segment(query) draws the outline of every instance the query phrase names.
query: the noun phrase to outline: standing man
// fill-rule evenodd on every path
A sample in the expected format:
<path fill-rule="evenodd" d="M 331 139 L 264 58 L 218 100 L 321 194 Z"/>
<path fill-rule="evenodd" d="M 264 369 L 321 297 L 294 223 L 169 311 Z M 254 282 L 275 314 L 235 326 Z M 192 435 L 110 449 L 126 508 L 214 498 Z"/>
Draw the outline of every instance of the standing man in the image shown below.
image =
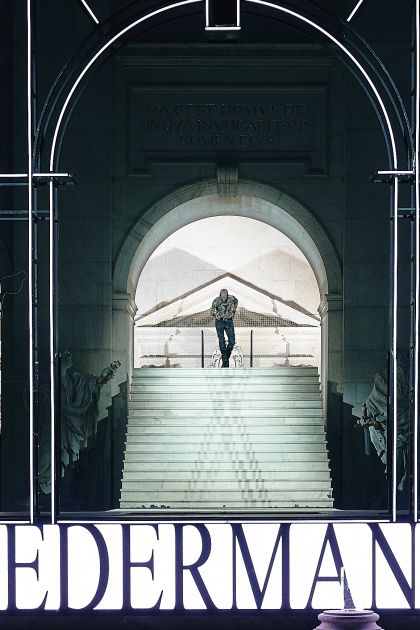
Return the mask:
<path fill-rule="evenodd" d="M 222 356 L 222 367 L 229 368 L 229 359 L 233 348 L 235 344 L 235 336 L 233 320 L 238 303 L 238 301 L 233 295 L 229 295 L 227 289 L 222 289 L 219 296 L 212 302 L 211 314 L 215 319 L 215 326 L 219 341 L 219 345 Z M 227 336 L 227 346 L 225 339 L 225 331 Z"/>

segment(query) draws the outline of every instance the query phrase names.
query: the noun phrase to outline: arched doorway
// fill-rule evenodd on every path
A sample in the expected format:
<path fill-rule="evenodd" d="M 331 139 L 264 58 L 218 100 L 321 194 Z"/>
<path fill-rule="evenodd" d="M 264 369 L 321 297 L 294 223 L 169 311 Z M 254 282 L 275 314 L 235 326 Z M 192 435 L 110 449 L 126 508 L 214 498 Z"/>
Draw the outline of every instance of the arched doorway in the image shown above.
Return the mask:
<path fill-rule="evenodd" d="M 329 283 L 324 261 L 313 239 L 297 217 L 311 226 L 310 215 L 299 203 L 294 206 L 295 217 L 281 206 L 247 193 L 229 198 L 210 193 L 179 204 L 155 222 L 135 249 L 129 268 L 126 294 L 131 313 L 139 309 L 138 317 L 126 312 L 126 322 L 133 340 L 128 349 L 128 367 L 130 371 L 128 420 L 119 508 L 133 510 L 165 505 L 169 509 L 271 509 L 276 508 L 331 509 L 333 503 L 318 373 L 328 362 L 319 355 L 328 350 L 328 338 L 321 344 L 319 310 L 323 315 L 323 333 L 328 335 L 328 312 L 319 307 L 327 299 Z M 236 340 L 231 367 L 244 368 L 226 371 L 218 369 L 216 335 L 207 309 L 222 287 L 240 299 L 235 319 Z M 303 267 L 309 279 L 305 290 L 296 284 Z M 202 283 L 203 262 L 208 266 L 214 258 L 207 282 Z M 202 355 L 198 353 L 197 317 L 201 322 Z M 299 470 L 287 471 L 289 481 L 284 482 L 282 466 L 300 466 Z M 289 300 L 275 294 L 279 281 Z M 263 276 L 277 267 L 279 274 L 270 280 Z M 154 271 L 161 277 L 153 295 Z M 219 232 L 223 232 L 219 247 L 213 245 Z M 328 252 L 328 239 L 318 245 Z M 297 260 L 301 268 L 289 271 Z M 179 368 L 174 370 L 149 369 L 158 367 Z M 226 247 L 230 247 L 230 258 L 223 254 Z M 252 329 L 254 343 L 247 344 Z M 248 268 L 259 264 L 260 272 Z M 238 473 L 245 482 L 237 482 Z M 189 274 L 189 282 L 181 282 Z"/>
<path fill-rule="evenodd" d="M 259 221 L 274 228 L 286 236 L 303 254 L 313 272 L 319 292 L 318 312 L 321 320 L 321 378 L 324 408 L 327 403 L 328 382 L 333 382 L 339 392 L 342 381 L 341 364 L 342 342 L 342 288 L 341 265 L 327 234 L 308 210 L 295 199 L 266 185 L 250 181 L 238 182 L 237 196 L 224 198 L 218 194 L 217 181 L 187 186 L 175 192 L 150 208 L 146 215 L 133 228 L 121 248 L 114 268 L 113 283 L 113 349 L 124 357 L 126 372 L 131 373 L 133 362 L 133 322 L 137 312 L 136 293 L 141 273 L 153 252 L 173 233 L 190 223 L 210 217 L 227 216 L 245 217 Z M 120 351 L 127 347 L 126 355 Z"/>

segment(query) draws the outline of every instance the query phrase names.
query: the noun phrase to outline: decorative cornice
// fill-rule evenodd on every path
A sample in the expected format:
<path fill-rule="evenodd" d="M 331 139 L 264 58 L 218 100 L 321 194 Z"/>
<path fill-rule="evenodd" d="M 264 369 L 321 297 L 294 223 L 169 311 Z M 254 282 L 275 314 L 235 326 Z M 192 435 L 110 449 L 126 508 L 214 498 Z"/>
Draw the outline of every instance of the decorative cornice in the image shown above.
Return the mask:
<path fill-rule="evenodd" d="M 318 308 L 318 312 L 322 318 L 327 312 L 332 311 L 343 311 L 343 294 L 334 293 L 332 294 L 325 294 L 321 301 L 321 302 Z"/>
<path fill-rule="evenodd" d="M 123 311 L 128 313 L 133 320 L 137 312 L 138 308 L 136 304 L 132 298 L 128 293 L 114 293 L 112 302 L 113 304 L 113 310 L 118 310 Z"/>
<path fill-rule="evenodd" d="M 329 68 L 334 62 L 334 56 L 328 53 L 325 47 L 318 44 L 242 44 L 240 48 L 235 44 L 219 44 L 213 47 L 208 44 L 173 44 L 133 43 L 124 47 L 123 51 L 117 54 L 117 58 L 126 68 L 163 67 L 211 67 L 220 64 L 228 68 L 258 67 L 291 68 Z"/>

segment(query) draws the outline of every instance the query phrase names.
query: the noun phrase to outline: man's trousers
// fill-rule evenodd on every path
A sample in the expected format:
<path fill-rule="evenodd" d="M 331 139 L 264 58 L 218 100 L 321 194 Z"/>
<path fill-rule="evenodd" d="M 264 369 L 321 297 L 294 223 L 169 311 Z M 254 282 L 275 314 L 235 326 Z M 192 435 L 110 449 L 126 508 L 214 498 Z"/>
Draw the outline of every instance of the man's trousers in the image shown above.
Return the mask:
<path fill-rule="evenodd" d="M 235 338 L 234 325 L 232 319 L 220 320 L 216 319 L 215 321 L 216 331 L 218 336 L 220 351 L 221 351 L 223 364 L 226 368 L 229 364 L 229 359 L 232 351 L 235 344 Z M 227 338 L 227 345 L 225 338 L 225 331 Z"/>

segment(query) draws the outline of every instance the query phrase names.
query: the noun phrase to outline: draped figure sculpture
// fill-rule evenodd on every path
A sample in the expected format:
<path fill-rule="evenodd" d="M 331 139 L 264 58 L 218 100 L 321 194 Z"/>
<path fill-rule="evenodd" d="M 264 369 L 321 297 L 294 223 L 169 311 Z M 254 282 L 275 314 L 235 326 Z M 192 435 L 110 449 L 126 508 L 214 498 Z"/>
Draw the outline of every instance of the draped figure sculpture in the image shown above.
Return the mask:
<path fill-rule="evenodd" d="M 363 412 L 362 417 L 356 425 L 368 429 L 371 441 L 379 457 L 384 464 L 386 473 L 387 459 L 388 425 L 388 386 L 386 373 L 376 373 L 374 377 L 374 384 L 371 392 L 363 405 Z M 396 447 L 397 469 L 397 485 L 400 492 L 404 489 L 407 478 L 407 460 L 410 436 L 409 413 L 409 386 L 407 353 L 399 351 L 397 357 L 397 424 Z"/>
<path fill-rule="evenodd" d="M 99 376 L 92 374 L 84 375 L 71 371 L 73 363 L 71 353 L 65 350 L 61 357 L 61 386 L 60 395 L 61 421 L 60 425 L 61 437 L 61 448 L 60 453 L 62 476 L 67 467 L 79 459 L 81 449 L 87 446 L 88 439 L 96 434 L 99 411 L 98 406 L 101 388 L 114 376 L 117 369 L 121 365 L 119 361 L 114 361 L 107 367 L 103 369 Z M 51 490 L 50 469 L 50 423 L 45 421 L 45 414 L 43 422 L 41 419 L 39 457 L 39 484 L 43 494 L 49 494 Z"/>

